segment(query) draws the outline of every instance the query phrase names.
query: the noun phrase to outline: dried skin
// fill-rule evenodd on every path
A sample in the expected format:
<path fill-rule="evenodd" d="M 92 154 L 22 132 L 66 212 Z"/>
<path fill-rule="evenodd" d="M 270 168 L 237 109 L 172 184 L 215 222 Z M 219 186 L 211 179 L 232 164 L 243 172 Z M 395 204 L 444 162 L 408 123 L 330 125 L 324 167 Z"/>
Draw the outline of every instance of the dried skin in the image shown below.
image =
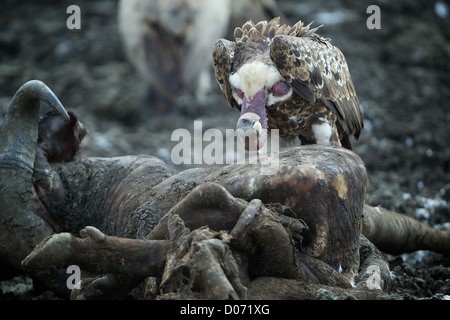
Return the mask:
<path fill-rule="evenodd" d="M 311 284 L 310 288 L 324 285 L 348 289 L 348 280 L 355 279 L 359 290 L 370 277 L 369 268 L 373 263 L 381 269 L 381 289 L 385 290 L 389 281 L 387 265 L 379 251 L 361 235 L 361 231 L 376 245 L 387 251 L 400 252 L 424 248 L 446 253 L 450 252 L 449 233 L 425 227 L 417 221 L 385 210 L 380 214 L 364 203 L 367 175 L 362 161 L 352 152 L 341 148 L 322 146 L 307 146 L 289 149 L 280 153 L 278 171 L 272 176 L 261 175 L 262 166 L 236 164 L 219 168 L 199 168 L 176 173 L 160 160 L 149 156 L 133 156 L 114 158 L 91 158 L 65 163 L 50 164 L 42 149 L 37 147 L 37 121 L 40 100 L 47 101 L 69 120 L 69 116 L 49 89 L 40 82 L 30 82 L 19 90 L 0 128 L 0 202 L 5 209 L 0 212 L 0 255 L 2 271 L 26 271 L 19 262 L 43 239 L 59 229 L 76 233 L 88 224 L 102 231 L 87 228 L 88 238 L 80 239 L 68 233 L 57 234 L 47 239 L 23 262 L 25 266 L 47 269 L 76 262 L 95 272 L 123 273 L 125 278 L 115 277 L 114 281 L 102 278 L 86 282 L 97 288 L 134 283 L 136 276 L 160 276 L 162 265 L 176 267 L 178 262 L 191 267 L 200 284 L 209 283 L 214 274 L 220 275 L 219 283 L 226 284 L 225 276 L 231 289 L 223 291 L 212 282 L 212 292 L 218 297 L 241 297 L 243 292 L 238 285 L 237 277 L 250 286 L 256 280 L 277 277 L 279 282 L 304 280 Z M 208 242 L 208 249 L 195 251 L 195 241 L 201 242 L 205 237 L 197 237 L 178 260 L 176 251 L 183 246 L 172 246 L 175 252 L 166 256 L 168 242 L 184 244 L 205 223 L 226 232 Z M 172 217 L 179 216 L 193 229 L 177 233 L 163 218 L 168 212 Z M 187 262 L 195 254 L 212 262 L 217 272 L 211 273 Z M 273 208 L 278 207 L 298 221 L 300 225 L 281 217 Z M 89 284 L 80 296 L 89 295 Z M 155 260 L 154 266 L 149 268 L 148 259 Z M 228 233 L 233 236 L 229 243 L 226 237 Z M 224 254 L 230 248 L 232 255 Z"/>

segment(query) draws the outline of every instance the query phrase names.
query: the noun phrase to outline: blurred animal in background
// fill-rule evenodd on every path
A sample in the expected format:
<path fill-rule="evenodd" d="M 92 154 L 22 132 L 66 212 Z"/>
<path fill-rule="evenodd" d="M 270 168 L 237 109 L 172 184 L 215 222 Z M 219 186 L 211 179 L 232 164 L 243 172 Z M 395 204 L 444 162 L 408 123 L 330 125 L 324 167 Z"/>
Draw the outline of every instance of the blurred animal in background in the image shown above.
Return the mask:
<path fill-rule="evenodd" d="M 213 75 L 211 51 L 217 39 L 230 34 L 229 27 L 233 29 L 247 20 L 254 17 L 258 20 L 262 18 L 272 18 L 274 14 L 281 14 L 277 8 L 274 0 L 123 0 L 119 0 L 118 13 L 118 26 L 128 59 L 134 66 L 143 80 L 148 86 L 147 95 L 144 108 L 144 117 L 168 112 L 174 109 L 183 101 L 182 97 L 193 95 L 198 99 L 205 97 L 212 87 Z"/>
<path fill-rule="evenodd" d="M 128 58 L 135 67 L 144 81 L 148 84 L 147 112 L 154 114 L 166 112 L 172 107 L 181 96 L 194 90 L 202 72 L 208 65 L 211 48 L 216 39 L 224 34 L 228 25 L 229 9 L 228 0 L 119 0 L 119 28 L 124 44 Z"/>
<path fill-rule="evenodd" d="M 221 39 L 217 41 L 213 51 L 214 66 L 217 80 L 229 104 L 241 112 L 237 127 L 245 132 L 249 130 L 256 133 L 257 139 L 253 139 L 253 146 L 246 145 L 247 149 L 251 147 L 259 150 L 264 144 L 267 138 L 267 131 L 271 129 L 279 129 L 279 136 L 291 141 L 298 136 L 302 144 L 327 144 L 341 146 L 351 149 L 349 137 L 353 136 L 357 139 L 364 127 L 363 119 L 358 100 L 345 58 L 339 49 L 330 44 L 330 39 L 326 39 L 316 34 L 318 27 L 313 29 L 299 21 L 294 26 L 280 25 L 279 19 L 275 18 L 269 22 L 263 21 L 256 23 L 249 21 L 240 28 L 236 28 L 234 33 L 235 41 Z"/>

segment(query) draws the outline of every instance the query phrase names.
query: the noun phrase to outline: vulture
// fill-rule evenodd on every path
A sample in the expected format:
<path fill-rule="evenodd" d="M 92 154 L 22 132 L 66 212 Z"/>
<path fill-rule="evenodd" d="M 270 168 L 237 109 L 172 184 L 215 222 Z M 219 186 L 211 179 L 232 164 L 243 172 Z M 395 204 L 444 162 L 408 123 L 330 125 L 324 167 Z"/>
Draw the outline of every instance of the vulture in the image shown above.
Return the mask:
<path fill-rule="evenodd" d="M 234 32 L 234 41 L 218 39 L 213 49 L 213 62 L 216 79 L 229 105 L 241 112 L 236 127 L 242 133 L 255 132 L 255 139 L 245 143 L 246 149 L 252 148 L 258 150 L 263 147 L 267 139 L 267 135 L 270 130 L 278 129 L 278 135 L 288 141 L 292 141 L 298 137 L 302 144 L 322 144 L 340 146 L 351 149 L 350 135 L 357 139 L 364 128 L 363 116 L 345 58 L 341 51 L 330 43 L 330 39 L 324 38 L 316 33 L 319 27 L 311 28 L 311 23 L 305 26 L 301 20 L 292 26 L 281 24 L 279 18 L 255 23 L 250 20 L 241 27 L 237 27 Z"/>

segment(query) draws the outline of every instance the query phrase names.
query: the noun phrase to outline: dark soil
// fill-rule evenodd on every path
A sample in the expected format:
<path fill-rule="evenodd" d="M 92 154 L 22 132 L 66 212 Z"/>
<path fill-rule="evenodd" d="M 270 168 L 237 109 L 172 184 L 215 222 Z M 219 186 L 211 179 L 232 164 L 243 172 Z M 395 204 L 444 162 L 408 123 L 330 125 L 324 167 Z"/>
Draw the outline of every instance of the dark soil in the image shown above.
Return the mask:
<path fill-rule="evenodd" d="M 387 1 L 353 1 L 345 0 L 329 2 L 322 0 L 307 1 L 279 0 L 280 8 L 293 23 L 299 20 L 325 25 L 320 29 L 320 34 L 331 38 L 333 44 L 340 48 L 346 57 L 363 110 L 366 128 L 359 140 L 352 142 L 354 150 L 365 161 L 371 183 L 368 190 L 367 203 L 403 213 L 434 227 L 450 229 L 450 144 L 449 140 L 450 102 L 450 7 L 442 1 L 415 0 Z M 188 97 L 175 113 L 140 119 L 146 87 L 126 58 L 117 29 L 117 2 L 108 0 L 46 1 L 20 1 L 5 0 L 0 3 L 0 119 L 4 115 L 15 92 L 25 82 L 32 79 L 42 80 L 56 93 L 65 107 L 75 112 L 90 130 L 82 145 L 81 157 L 150 154 L 158 156 L 170 163 L 171 133 L 175 128 L 185 128 L 192 131 L 194 120 L 203 119 L 203 128 L 233 128 L 238 116 L 237 112 L 228 106 L 215 81 L 211 81 L 212 92 L 201 102 Z M 381 299 L 450 299 L 450 257 L 428 252 L 418 252 L 412 254 L 388 257 L 392 273 L 392 289 Z M 36 289 L 27 277 L 0 282 L 0 299 L 55 299 L 53 293 Z M 81 9 L 81 30 L 68 30 L 66 26 L 66 9 L 71 4 L 77 4 Z M 366 8 L 374 3 L 381 8 L 381 29 L 368 30 Z"/>

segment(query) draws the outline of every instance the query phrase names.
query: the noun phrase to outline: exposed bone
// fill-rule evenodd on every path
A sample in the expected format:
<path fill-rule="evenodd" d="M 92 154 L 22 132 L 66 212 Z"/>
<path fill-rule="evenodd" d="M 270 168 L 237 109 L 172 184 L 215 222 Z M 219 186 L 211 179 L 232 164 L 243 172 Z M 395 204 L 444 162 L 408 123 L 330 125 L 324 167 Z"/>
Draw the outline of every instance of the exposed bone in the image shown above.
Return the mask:
<path fill-rule="evenodd" d="M 80 236 L 83 238 L 88 238 L 88 237 L 97 242 L 101 242 L 105 240 L 106 236 L 101 231 L 96 228 L 91 226 L 88 226 L 86 227 L 80 231 Z"/>
<path fill-rule="evenodd" d="M 88 237 L 83 239 L 75 237 L 68 233 L 55 234 L 45 239 L 23 260 L 22 264 L 25 268 L 42 269 L 53 269 L 65 267 L 72 265 L 77 265 L 84 270 L 96 273 L 107 273 L 130 274 L 136 277 L 144 277 L 154 275 L 158 275 L 163 271 L 165 260 L 165 254 L 169 245 L 168 241 L 161 240 L 159 241 L 123 238 L 111 236 L 105 236 L 102 241 L 98 241 L 98 231 L 92 232 L 88 235 L 94 234 L 94 238 Z"/>

